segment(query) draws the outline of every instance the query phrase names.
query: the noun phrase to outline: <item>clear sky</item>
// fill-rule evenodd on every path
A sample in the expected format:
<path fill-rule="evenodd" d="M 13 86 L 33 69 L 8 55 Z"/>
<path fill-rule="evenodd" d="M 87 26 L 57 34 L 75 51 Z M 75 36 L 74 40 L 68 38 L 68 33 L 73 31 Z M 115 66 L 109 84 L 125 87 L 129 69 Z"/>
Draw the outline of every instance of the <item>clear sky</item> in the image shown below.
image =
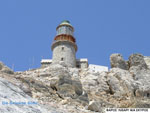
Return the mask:
<path fill-rule="evenodd" d="M 95 64 L 99 65 L 110 66 L 109 56 L 113 53 L 121 53 L 126 60 L 133 53 L 140 53 L 146 56 L 150 56 L 150 0 L 0 0 L 0 61 L 4 62 L 8 66 L 16 71 L 28 70 L 30 68 L 35 68 L 40 67 L 40 60 L 43 58 L 52 58 L 51 45 L 53 40 L 56 34 L 56 28 L 59 23 L 63 20 L 69 20 L 75 29 L 75 38 L 76 38 L 78 47 L 77 58 L 88 58 L 90 64 Z"/>

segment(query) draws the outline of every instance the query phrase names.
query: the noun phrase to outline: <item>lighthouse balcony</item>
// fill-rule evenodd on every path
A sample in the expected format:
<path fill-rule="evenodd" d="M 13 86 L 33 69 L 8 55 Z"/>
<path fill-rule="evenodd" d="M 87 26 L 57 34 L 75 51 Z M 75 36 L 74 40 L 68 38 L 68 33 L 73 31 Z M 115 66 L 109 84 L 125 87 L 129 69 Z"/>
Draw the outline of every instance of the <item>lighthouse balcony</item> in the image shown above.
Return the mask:
<path fill-rule="evenodd" d="M 64 34 L 58 35 L 54 38 L 54 41 L 60 40 L 58 41 L 65 41 L 63 40 L 69 41 L 75 43 L 76 43 L 76 42 L 75 38 L 71 35 Z"/>

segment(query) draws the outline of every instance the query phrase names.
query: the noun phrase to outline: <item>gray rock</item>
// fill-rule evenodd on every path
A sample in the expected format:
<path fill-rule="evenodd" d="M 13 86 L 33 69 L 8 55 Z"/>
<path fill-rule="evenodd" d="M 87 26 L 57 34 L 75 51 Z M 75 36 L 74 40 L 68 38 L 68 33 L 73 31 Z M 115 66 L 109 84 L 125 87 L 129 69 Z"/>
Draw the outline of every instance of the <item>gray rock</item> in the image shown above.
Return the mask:
<path fill-rule="evenodd" d="M 74 71 L 75 72 L 77 73 L 75 74 L 78 74 L 78 70 L 73 68 L 66 69 L 68 68 L 66 67 L 64 67 L 60 65 L 61 66 L 57 65 L 53 65 L 50 67 L 49 68 L 51 75 L 52 78 L 50 80 L 50 86 L 53 90 L 57 91 L 58 95 L 62 98 L 70 97 L 74 99 L 78 99 L 80 95 L 80 98 L 84 96 L 85 95 L 82 95 L 83 92 L 82 85 L 78 77 L 78 75 L 76 76 L 72 76 Z M 84 97 L 86 98 L 87 101 L 88 99 L 88 97 Z"/>
<path fill-rule="evenodd" d="M 74 99 L 78 98 L 77 97 L 77 95 L 74 88 L 71 84 L 68 84 L 64 83 L 63 85 L 59 85 L 57 90 L 57 94 L 58 92 L 59 94 L 62 98 L 66 97 L 70 97 Z"/>
<path fill-rule="evenodd" d="M 56 83 L 56 87 L 58 87 L 57 91 L 62 95 L 67 96 L 69 96 L 73 98 L 78 98 L 76 97 L 82 95 L 82 85 L 79 79 L 71 77 L 71 76 L 66 74 L 64 75 L 59 75 L 58 86 Z"/>
<path fill-rule="evenodd" d="M 89 104 L 88 109 L 89 110 L 97 112 L 101 112 L 102 111 L 101 108 L 101 104 L 100 103 L 95 101 L 91 101 Z"/>
<path fill-rule="evenodd" d="M 79 79 L 75 78 L 73 79 L 72 80 L 72 84 L 74 87 L 76 94 L 80 96 L 81 94 L 82 96 L 83 88 L 82 90 L 82 85 Z"/>
<path fill-rule="evenodd" d="M 86 89 L 87 91 L 91 91 L 95 88 L 93 87 L 97 87 L 95 86 L 99 84 L 97 84 L 98 75 L 97 75 L 93 73 L 90 72 L 80 75 L 82 78 L 80 79 L 84 89 Z"/>
<path fill-rule="evenodd" d="M 144 56 L 140 54 L 132 54 L 129 58 L 129 62 L 130 68 L 133 66 L 137 66 L 140 68 L 138 69 L 143 69 L 143 68 L 147 69 L 147 66 L 144 59 Z"/>
<path fill-rule="evenodd" d="M 132 84 L 134 81 L 132 77 L 131 73 L 126 70 L 121 69 L 117 68 L 114 68 L 110 70 L 110 72 L 107 77 L 107 83 L 108 83 L 111 94 L 114 94 L 114 96 L 122 96 L 126 94 L 126 95 L 131 94 L 133 94 L 134 89 Z"/>
<path fill-rule="evenodd" d="M 59 75 L 59 78 L 58 85 L 68 84 L 72 84 L 71 76 L 67 73 L 61 73 L 63 74 Z"/>
<path fill-rule="evenodd" d="M 89 103 L 88 95 L 86 91 L 83 91 L 82 95 L 81 95 L 77 98 L 80 98 L 78 99 L 87 103 Z"/>
<path fill-rule="evenodd" d="M 133 106 L 133 107 L 138 108 L 150 108 L 150 100 L 148 99 L 140 98 L 142 99 L 137 99 L 134 105 Z"/>
<path fill-rule="evenodd" d="M 134 84 L 133 84 L 135 92 L 135 96 L 139 97 L 150 98 L 150 71 L 148 68 L 147 70 L 145 69 L 140 70 L 134 69 L 136 70 L 133 69 L 129 71 L 131 72 L 129 73 L 133 73 L 134 77 L 133 75 L 134 79 L 134 83 L 133 81 Z"/>
<path fill-rule="evenodd" d="M 150 69 L 150 57 L 146 56 L 144 58 L 145 62 L 149 69 Z"/>
<path fill-rule="evenodd" d="M 54 112 L 53 110 L 49 111 L 48 110 L 44 108 L 44 106 L 39 104 L 37 100 L 33 99 L 27 95 L 18 87 L 12 84 L 5 79 L 4 79 L 0 77 L 0 107 L 1 105 L 0 110 L 0 112 L 3 113 L 10 113 L 8 112 L 15 113 L 30 113 L 28 112 L 37 113 L 49 113 Z M 33 102 L 35 103 L 30 104 L 27 102 Z"/>
<path fill-rule="evenodd" d="M 123 69 L 128 70 L 129 66 L 128 68 L 128 63 L 124 60 L 121 54 L 112 54 L 110 57 L 111 68 L 119 68 Z"/>
<path fill-rule="evenodd" d="M 9 68 L 1 62 L 0 63 L 0 72 L 6 73 L 9 74 L 14 74 L 14 72 Z"/>
<path fill-rule="evenodd" d="M 149 98 L 150 98 L 150 95 L 149 97 L 150 93 L 150 71 L 148 67 L 147 68 L 148 61 L 146 65 L 146 63 L 144 58 L 146 58 L 140 54 L 134 54 L 132 55 L 131 55 L 129 59 L 130 67 L 129 72 L 132 73 L 134 81 L 133 84 L 134 90 L 134 94 L 136 97 Z"/>
<path fill-rule="evenodd" d="M 98 82 L 98 86 L 97 91 L 99 92 L 103 92 L 110 93 L 110 89 L 107 81 L 109 81 L 107 79 L 108 73 L 104 72 L 101 72 L 103 73 L 99 73 L 101 74 L 99 75 L 97 80 Z"/>

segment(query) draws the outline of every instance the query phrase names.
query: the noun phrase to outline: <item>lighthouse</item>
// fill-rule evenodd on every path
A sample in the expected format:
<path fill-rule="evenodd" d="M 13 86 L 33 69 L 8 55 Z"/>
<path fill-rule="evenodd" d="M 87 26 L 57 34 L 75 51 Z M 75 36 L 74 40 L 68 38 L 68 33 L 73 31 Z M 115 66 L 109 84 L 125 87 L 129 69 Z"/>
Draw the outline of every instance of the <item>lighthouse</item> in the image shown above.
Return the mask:
<path fill-rule="evenodd" d="M 44 68 L 51 65 L 60 64 L 66 64 L 67 67 L 82 69 L 89 69 L 89 71 L 96 72 L 108 71 L 108 67 L 104 66 L 96 65 L 92 64 L 88 64 L 88 60 L 89 59 L 85 58 L 76 59 L 77 46 L 75 37 L 74 36 L 74 29 L 72 25 L 71 25 L 69 21 L 65 20 L 66 21 L 63 21 L 57 26 L 56 31 L 56 36 L 55 36 L 51 46 L 52 54 L 52 59 L 42 59 L 41 62 L 41 67 Z M 64 63 L 61 63 L 62 62 Z"/>
<path fill-rule="evenodd" d="M 57 27 L 56 30 L 57 32 L 52 44 L 51 49 L 53 54 L 52 57 L 52 62 L 53 64 L 57 64 L 61 62 L 63 62 L 69 67 L 76 67 L 76 57 L 77 47 L 76 40 L 74 36 L 74 29 L 72 25 L 71 25 L 69 21 L 65 20 L 66 21 L 62 21 Z"/>
<path fill-rule="evenodd" d="M 55 64 L 53 65 L 58 64 L 66 64 L 67 67 L 69 67 L 83 69 L 88 68 L 89 64 L 88 66 L 88 60 L 89 59 L 85 58 L 76 59 L 77 46 L 75 37 L 74 36 L 74 29 L 73 27 L 68 20 L 65 20 L 61 22 L 56 28 L 56 36 L 55 36 L 51 46 L 52 54 L 52 59 L 42 59 L 41 61 L 41 65 L 42 67 L 46 67 Z"/>

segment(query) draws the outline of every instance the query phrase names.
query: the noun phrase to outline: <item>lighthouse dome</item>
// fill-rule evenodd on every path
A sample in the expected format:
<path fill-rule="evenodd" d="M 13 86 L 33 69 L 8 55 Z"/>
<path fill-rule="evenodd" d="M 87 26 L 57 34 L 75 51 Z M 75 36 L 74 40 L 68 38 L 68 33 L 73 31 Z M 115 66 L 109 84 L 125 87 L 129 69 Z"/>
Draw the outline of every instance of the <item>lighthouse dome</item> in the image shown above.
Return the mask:
<path fill-rule="evenodd" d="M 65 20 L 61 22 L 60 25 L 67 25 L 72 26 L 68 20 Z"/>

